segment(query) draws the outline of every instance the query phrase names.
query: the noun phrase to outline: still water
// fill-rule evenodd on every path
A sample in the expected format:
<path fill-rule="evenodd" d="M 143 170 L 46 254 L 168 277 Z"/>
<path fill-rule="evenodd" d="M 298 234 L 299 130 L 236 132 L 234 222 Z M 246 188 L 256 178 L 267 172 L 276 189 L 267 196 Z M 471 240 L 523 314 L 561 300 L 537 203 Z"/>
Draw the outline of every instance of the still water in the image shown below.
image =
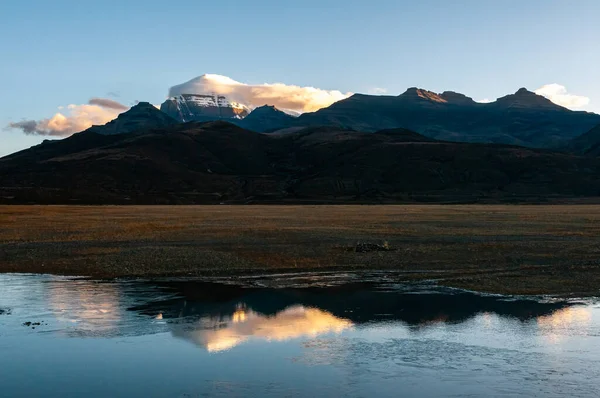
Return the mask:
<path fill-rule="evenodd" d="M 600 306 L 593 300 L 571 302 L 487 296 L 429 286 L 406 286 L 392 283 L 379 276 L 331 275 L 322 274 L 246 279 L 233 285 L 230 281 L 136 281 L 102 282 L 46 276 L 0 275 L 0 397 L 141 397 L 270 396 L 429 397 L 600 397 Z"/>

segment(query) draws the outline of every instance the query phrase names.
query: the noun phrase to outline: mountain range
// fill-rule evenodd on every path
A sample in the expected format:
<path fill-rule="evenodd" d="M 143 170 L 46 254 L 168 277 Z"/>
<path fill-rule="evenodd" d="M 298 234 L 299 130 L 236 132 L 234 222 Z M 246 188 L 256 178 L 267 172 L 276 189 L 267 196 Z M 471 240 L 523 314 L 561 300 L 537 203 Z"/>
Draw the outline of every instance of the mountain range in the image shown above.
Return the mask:
<path fill-rule="evenodd" d="M 524 88 L 489 103 L 479 103 L 461 93 L 449 92 L 437 93 L 417 88 L 411 88 L 399 96 L 380 96 L 357 94 L 314 112 L 294 117 L 272 107 L 260 107 L 251 112 L 244 105 L 231 103 L 223 96 L 209 95 L 184 95 L 169 99 L 161 105 L 161 110 L 180 122 L 196 121 L 227 120 L 244 128 L 259 132 L 267 132 L 311 126 L 332 126 L 366 132 L 395 128 L 406 128 L 434 139 L 461 142 L 499 143 L 539 148 L 560 148 L 576 137 L 580 136 L 600 123 L 600 116 L 592 113 L 571 110 L 555 104 L 546 98 Z"/>
<path fill-rule="evenodd" d="M 592 113 L 572 111 L 557 105 L 544 97 L 522 88 L 513 94 L 502 97 L 491 103 L 477 103 L 470 98 L 454 92 L 446 92 L 439 94 L 415 88 L 411 88 L 398 97 L 355 95 L 311 114 L 303 114 L 296 122 L 301 125 L 338 125 L 362 131 L 371 131 L 387 128 L 400 127 L 410 129 L 434 139 L 464 142 L 499 143 L 539 148 L 557 148 L 564 145 L 573 138 L 581 135 L 600 123 L 600 116 Z"/>
<path fill-rule="evenodd" d="M 258 108 L 244 119 L 264 124 L 261 114 L 268 120 L 292 121 L 291 126 L 265 134 L 252 131 L 226 121 L 192 122 L 181 123 L 147 103 L 140 103 L 106 126 L 97 126 L 62 140 L 50 141 L 0 159 L 0 202 L 6 203 L 159 204 L 232 203 L 391 203 L 414 202 L 539 202 L 564 198 L 600 196 L 600 157 L 502 144 L 442 141 L 404 128 L 385 129 L 374 132 L 356 131 L 343 126 L 301 126 L 296 124 L 306 117 L 331 115 L 340 106 L 340 112 L 366 101 L 360 96 L 354 96 L 325 110 L 297 118 L 285 116 L 272 107 Z M 490 105 L 474 104 L 457 94 L 432 95 L 428 92 L 414 91 L 424 107 L 438 110 L 438 104 L 465 102 L 465 107 L 507 107 L 520 115 L 521 107 L 529 108 L 534 100 L 539 101 L 538 110 L 545 106 L 570 118 L 595 115 L 562 110 L 524 92 Z M 471 122 L 465 115 L 454 120 L 468 126 Z M 378 121 L 366 109 L 362 120 Z M 542 114 L 539 129 L 551 118 Z"/>

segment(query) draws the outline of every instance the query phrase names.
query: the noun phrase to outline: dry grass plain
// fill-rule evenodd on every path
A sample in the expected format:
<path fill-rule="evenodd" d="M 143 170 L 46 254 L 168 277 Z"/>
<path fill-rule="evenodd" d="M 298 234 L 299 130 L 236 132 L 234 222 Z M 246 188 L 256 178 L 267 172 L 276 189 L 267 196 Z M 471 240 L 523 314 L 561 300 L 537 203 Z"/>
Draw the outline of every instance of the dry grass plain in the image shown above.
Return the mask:
<path fill-rule="evenodd" d="M 26 272 L 103 277 L 228 275 L 274 271 L 374 269 L 395 270 L 400 280 L 437 279 L 443 285 L 497 293 L 597 295 L 600 288 L 600 205 L 519 206 L 515 205 L 405 205 L 366 206 L 341 205 L 334 206 L 0 206 L 0 272 Z M 361 253 L 351 250 L 359 243 L 382 243 L 387 241 L 392 250 Z"/>

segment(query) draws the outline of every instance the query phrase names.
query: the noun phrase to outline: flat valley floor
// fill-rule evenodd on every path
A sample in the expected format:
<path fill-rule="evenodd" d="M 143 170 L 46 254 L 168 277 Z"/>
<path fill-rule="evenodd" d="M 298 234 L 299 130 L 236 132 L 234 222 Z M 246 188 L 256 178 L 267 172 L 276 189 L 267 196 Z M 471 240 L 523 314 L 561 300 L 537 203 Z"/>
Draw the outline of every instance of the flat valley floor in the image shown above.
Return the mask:
<path fill-rule="evenodd" d="M 393 270 L 398 281 L 436 280 L 441 285 L 495 293 L 522 294 L 550 294 L 580 296 L 597 295 L 600 290 L 600 205 L 406 205 L 252 206 L 0 206 L 0 272 L 50 273 L 64 275 L 89 276 L 93 278 L 232 275 L 277 272 L 367 270 Z"/>

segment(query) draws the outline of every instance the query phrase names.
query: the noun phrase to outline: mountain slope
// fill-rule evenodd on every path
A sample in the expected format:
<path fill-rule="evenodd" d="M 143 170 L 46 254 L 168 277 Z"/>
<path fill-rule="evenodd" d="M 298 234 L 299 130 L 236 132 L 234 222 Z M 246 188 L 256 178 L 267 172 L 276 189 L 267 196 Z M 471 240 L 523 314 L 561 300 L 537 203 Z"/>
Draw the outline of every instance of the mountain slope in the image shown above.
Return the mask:
<path fill-rule="evenodd" d="M 289 115 L 273 106 L 264 105 L 264 106 L 256 108 L 247 116 L 242 120 L 235 123 L 240 126 L 249 130 L 260 132 L 266 132 L 284 128 L 293 123 L 296 118 L 293 116 Z"/>
<path fill-rule="evenodd" d="M 566 144 L 569 140 L 582 134 L 600 122 L 600 115 L 571 111 L 525 89 L 520 89 L 516 93 L 503 97 L 492 103 L 478 103 L 461 94 L 450 92 L 439 94 L 412 87 L 400 96 L 374 96 L 357 94 L 316 112 L 303 114 L 293 122 L 297 126 L 312 126 L 327 125 L 338 126 L 363 131 L 372 131 L 400 127 L 410 129 L 435 139 L 467 142 L 500 143 L 532 147 L 549 148 L 559 147 Z"/>
<path fill-rule="evenodd" d="M 258 134 L 224 122 L 180 124 L 158 129 L 106 136 L 90 132 L 51 142 L 0 159 L 0 201 L 7 203 L 170 203 L 268 203 L 279 202 L 292 203 L 413 202 L 418 201 L 457 202 L 541 201 L 555 197 L 600 196 L 600 159 L 503 145 L 440 142 L 405 129 L 365 133 L 331 127 L 305 128 L 290 134 Z"/>
<path fill-rule="evenodd" d="M 127 111 L 121 114 L 114 120 L 102 126 L 93 126 L 84 132 L 106 135 L 123 134 L 145 129 L 163 128 L 177 123 L 177 121 L 159 110 L 148 102 L 140 102 Z"/>
<path fill-rule="evenodd" d="M 586 133 L 574 139 L 567 145 L 567 149 L 576 153 L 589 155 L 594 156 L 600 156 L 600 124 Z"/>

